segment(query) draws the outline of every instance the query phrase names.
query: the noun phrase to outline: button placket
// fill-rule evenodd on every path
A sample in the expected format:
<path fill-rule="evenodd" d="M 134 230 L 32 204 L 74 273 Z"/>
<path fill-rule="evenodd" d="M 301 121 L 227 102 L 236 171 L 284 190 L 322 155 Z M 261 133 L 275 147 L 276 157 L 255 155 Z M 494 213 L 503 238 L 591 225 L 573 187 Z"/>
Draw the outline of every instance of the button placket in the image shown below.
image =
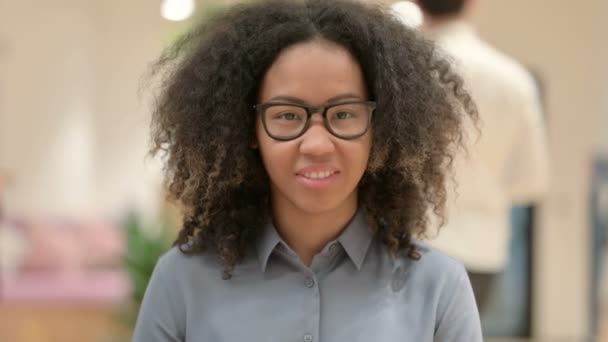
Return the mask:
<path fill-rule="evenodd" d="M 315 281 L 312 277 L 308 276 L 307 278 L 306 276 L 305 283 L 306 287 L 311 288 L 313 288 L 314 287 L 316 282 Z"/>
<path fill-rule="evenodd" d="M 301 326 L 302 330 L 298 331 L 300 341 L 305 342 L 313 342 L 319 339 L 320 312 L 321 303 L 320 302 L 321 298 L 319 293 L 321 284 L 315 273 L 311 272 L 311 270 L 304 271 L 304 277 L 303 281 L 305 286 L 303 293 L 306 299 L 305 304 L 302 308 L 303 320 Z"/>

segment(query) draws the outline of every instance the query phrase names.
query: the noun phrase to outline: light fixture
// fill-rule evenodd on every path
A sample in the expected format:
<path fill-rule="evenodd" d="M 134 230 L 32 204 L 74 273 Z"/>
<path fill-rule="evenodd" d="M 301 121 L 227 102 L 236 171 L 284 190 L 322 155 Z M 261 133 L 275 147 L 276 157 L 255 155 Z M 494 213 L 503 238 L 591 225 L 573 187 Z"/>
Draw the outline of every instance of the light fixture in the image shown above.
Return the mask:
<path fill-rule="evenodd" d="M 419 7 L 414 2 L 410 1 L 398 1 L 391 6 L 391 8 L 397 17 L 406 25 L 410 27 L 415 28 L 419 27 L 423 22 L 423 14 Z"/>
<path fill-rule="evenodd" d="M 162 0 L 161 7 L 161 13 L 162 17 L 168 20 L 173 21 L 182 21 L 190 17 L 194 13 L 195 5 L 194 0 Z"/>

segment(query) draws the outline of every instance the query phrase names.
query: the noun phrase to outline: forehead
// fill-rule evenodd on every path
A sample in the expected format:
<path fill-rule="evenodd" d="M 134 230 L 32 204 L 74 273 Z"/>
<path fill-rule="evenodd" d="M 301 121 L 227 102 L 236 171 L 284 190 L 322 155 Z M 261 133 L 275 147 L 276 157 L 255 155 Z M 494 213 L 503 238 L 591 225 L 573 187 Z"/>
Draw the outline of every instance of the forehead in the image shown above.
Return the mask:
<path fill-rule="evenodd" d="M 313 104 L 324 103 L 328 99 L 344 93 L 356 94 L 364 99 L 367 95 L 362 69 L 358 62 L 349 50 L 337 44 L 322 40 L 309 41 L 311 42 L 298 43 L 283 50 L 268 70 L 262 81 L 259 97 L 262 103 L 274 97 L 281 96 L 297 97 Z"/>

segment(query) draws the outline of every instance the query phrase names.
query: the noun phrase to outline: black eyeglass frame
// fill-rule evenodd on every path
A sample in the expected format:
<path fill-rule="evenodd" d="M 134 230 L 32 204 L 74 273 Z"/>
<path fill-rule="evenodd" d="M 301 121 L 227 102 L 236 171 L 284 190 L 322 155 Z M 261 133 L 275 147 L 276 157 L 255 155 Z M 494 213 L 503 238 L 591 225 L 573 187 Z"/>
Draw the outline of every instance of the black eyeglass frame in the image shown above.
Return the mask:
<path fill-rule="evenodd" d="M 373 114 L 377 105 L 375 101 L 348 101 L 346 102 L 333 103 L 326 106 L 310 106 L 287 102 L 271 102 L 258 104 L 253 106 L 255 111 L 262 116 L 262 125 L 267 135 L 273 139 L 280 141 L 288 141 L 296 139 L 304 135 L 311 125 L 311 118 L 314 113 L 321 113 L 325 128 L 334 136 L 340 139 L 347 140 L 354 140 L 366 134 L 370 127 Z M 332 129 L 327 118 L 327 114 L 328 110 L 334 107 L 349 104 L 363 104 L 369 107 L 370 110 L 367 124 L 365 130 L 361 133 L 347 136 L 338 134 Z M 296 135 L 289 137 L 283 137 L 275 136 L 270 133 L 266 123 L 264 112 L 266 109 L 274 106 L 289 106 L 298 107 L 306 110 L 307 116 L 306 121 L 301 131 Z"/>

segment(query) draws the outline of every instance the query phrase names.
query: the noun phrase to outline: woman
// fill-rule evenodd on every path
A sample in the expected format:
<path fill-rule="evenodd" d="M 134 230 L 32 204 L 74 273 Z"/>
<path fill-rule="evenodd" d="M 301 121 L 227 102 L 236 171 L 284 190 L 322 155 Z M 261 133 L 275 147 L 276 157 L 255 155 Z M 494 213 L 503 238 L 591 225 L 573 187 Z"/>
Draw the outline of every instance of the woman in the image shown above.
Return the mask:
<path fill-rule="evenodd" d="M 433 47 L 382 9 L 356 2 L 311 0 L 307 1 L 267 1 L 239 6 L 194 30 L 160 60 L 156 70 L 165 71 L 153 122 L 154 152 L 165 151 L 167 184 L 170 194 L 185 209 L 182 229 L 172 250 L 159 260 L 144 299 L 133 339 L 138 342 L 195 341 L 481 341 L 479 318 L 468 279 L 462 265 L 417 241 L 427 231 L 429 211 L 441 216 L 445 199 L 444 183 L 454 148 L 461 144 L 463 125 L 477 114 L 458 77 L 434 53 Z"/>

